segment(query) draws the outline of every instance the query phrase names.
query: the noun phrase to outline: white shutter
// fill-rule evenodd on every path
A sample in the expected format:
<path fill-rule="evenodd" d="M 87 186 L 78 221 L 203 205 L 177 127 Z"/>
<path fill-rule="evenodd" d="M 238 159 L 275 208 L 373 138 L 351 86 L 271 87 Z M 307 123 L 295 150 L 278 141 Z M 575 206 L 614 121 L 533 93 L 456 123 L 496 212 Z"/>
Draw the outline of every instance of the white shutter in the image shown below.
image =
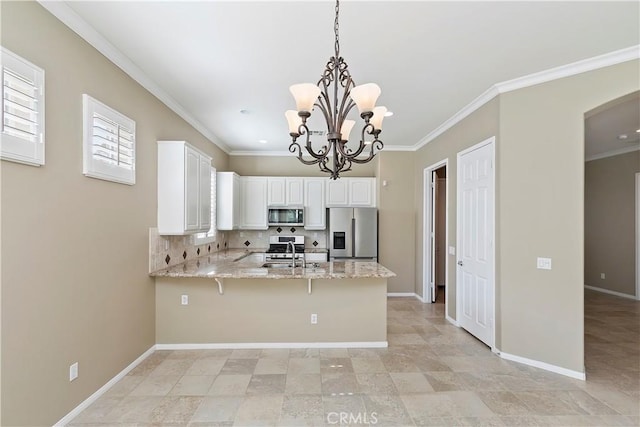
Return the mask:
<path fill-rule="evenodd" d="M 44 74 L 43 70 L 2 47 L 2 140 L 0 156 L 3 159 L 39 166 L 44 164 Z"/>
<path fill-rule="evenodd" d="M 127 184 L 135 184 L 135 122 L 125 116 L 85 94 L 83 97 L 84 117 L 84 154 L 83 173 L 87 176 Z"/>
<path fill-rule="evenodd" d="M 217 232 L 217 226 L 216 211 L 217 201 L 216 197 L 217 195 L 216 170 L 212 165 L 211 170 L 211 226 L 208 232 L 198 233 L 194 235 L 193 243 L 196 245 L 204 244 L 214 242 Z"/>

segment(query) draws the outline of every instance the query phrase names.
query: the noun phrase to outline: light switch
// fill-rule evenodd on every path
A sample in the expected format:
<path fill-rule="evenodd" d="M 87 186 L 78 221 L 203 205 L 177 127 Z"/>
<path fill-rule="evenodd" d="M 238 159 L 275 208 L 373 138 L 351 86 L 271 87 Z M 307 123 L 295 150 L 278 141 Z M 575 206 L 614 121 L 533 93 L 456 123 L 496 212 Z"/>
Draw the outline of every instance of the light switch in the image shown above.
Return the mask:
<path fill-rule="evenodd" d="M 455 247 L 451 246 L 449 246 L 449 254 L 451 255 L 455 255 L 456 252 Z"/>
<path fill-rule="evenodd" d="M 546 258 L 538 257 L 537 260 L 537 268 L 540 269 L 547 270 L 551 270 L 552 268 L 552 262 L 551 258 Z"/>

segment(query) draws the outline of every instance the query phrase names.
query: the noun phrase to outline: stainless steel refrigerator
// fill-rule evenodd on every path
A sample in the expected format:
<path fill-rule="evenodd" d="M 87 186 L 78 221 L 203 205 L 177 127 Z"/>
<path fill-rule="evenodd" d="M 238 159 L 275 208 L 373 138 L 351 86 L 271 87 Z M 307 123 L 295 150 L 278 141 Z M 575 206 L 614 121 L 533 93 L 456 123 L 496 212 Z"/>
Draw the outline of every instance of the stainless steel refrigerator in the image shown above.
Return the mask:
<path fill-rule="evenodd" d="M 377 208 L 329 208 L 329 257 L 332 259 L 338 259 L 342 258 L 347 259 L 377 260 L 378 246 Z"/>

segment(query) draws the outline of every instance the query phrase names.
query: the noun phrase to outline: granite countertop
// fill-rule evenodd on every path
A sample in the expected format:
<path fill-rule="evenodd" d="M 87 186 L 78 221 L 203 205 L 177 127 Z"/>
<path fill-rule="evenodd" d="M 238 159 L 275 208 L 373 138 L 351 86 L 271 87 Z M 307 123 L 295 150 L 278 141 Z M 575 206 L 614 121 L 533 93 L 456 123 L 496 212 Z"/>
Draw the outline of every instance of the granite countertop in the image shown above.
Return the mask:
<path fill-rule="evenodd" d="M 307 268 L 262 268 L 264 263 L 261 250 L 254 250 L 231 249 L 200 257 L 168 268 L 149 273 L 154 277 L 178 277 L 187 278 L 191 277 L 210 278 L 235 278 L 240 279 L 249 278 L 284 279 L 342 279 L 365 278 L 387 278 L 397 276 L 385 267 L 375 262 L 361 262 L 351 261 L 307 263 Z"/>

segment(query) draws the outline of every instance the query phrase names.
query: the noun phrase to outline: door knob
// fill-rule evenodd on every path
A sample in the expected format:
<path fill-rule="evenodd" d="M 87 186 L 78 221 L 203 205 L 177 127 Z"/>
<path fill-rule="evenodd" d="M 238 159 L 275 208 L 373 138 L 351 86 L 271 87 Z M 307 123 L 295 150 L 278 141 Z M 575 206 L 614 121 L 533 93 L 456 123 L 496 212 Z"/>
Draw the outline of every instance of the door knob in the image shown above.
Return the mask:
<path fill-rule="evenodd" d="M 460 266 L 463 266 L 463 261 L 461 260 L 456 263 Z"/>

